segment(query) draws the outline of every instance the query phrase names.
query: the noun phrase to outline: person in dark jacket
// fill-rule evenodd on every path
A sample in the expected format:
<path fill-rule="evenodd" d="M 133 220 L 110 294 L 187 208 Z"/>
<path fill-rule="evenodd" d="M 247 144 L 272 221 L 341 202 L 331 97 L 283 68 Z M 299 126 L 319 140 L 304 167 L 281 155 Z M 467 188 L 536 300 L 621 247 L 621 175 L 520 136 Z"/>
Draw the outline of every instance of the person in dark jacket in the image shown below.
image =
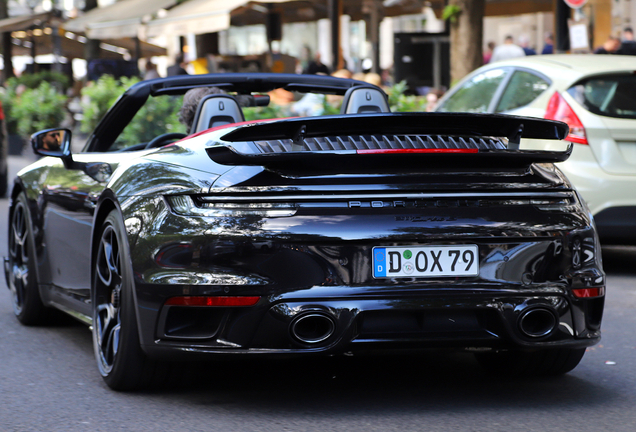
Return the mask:
<path fill-rule="evenodd" d="M 183 53 L 181 53 L 176 56 L 175 60 L 175 64 L 167 68 L 167 76 L 188 75 L 188 72 L 184 68 L 188 65 L 184 61 Z"/>
<path fill-rule="evenodd" d="M 626 27 L 623 32 L 623 39 L 621 42 L 620 48 L 616 51 L 616 54 L 629 55 L 636 55 L 636 41 L 634 41 L 634 35 L 633 31 L 631 27 Z"/>
<path fill-rule="evenodd" d="M 553 37 L 551 33 L 547 33 L 544 42 L 545 44 L 541 53 L 542 54 L 553 54 L 554 52 L 554 41 Z"/>
<path fill-rule="evenodd" d="M 314 60 L 309 63 L 307 69 L 302 73 L 307 74 L 315 74 L 322 73 L 328 75 L 330 74 L 329 68 L 321 62 L 321 57 L 320 53 L 316 53 Z"/>

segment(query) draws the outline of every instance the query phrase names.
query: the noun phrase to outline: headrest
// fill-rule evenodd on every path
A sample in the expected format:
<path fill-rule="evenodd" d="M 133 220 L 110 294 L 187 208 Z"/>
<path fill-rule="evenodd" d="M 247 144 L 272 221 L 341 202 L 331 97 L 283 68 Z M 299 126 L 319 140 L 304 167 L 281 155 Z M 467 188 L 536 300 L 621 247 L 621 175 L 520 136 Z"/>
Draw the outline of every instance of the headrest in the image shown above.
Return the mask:
<path fill-rule="evenodd" d="M 236 99 L 230 95 L 222 94 L 212 94 L 204 97 L 199 103 L 190 132 L 191 134 L 196 133 L 215 127 L 233 123 L 237 123 L 245 121 L 243 113 Z"/>
<path fill-rule="evenodd" d="M 351 87 L 345 94 L 340 114 L 376 113 L 390 112 L 387 96 L 383 91 L 376 87 L 367 86 Z"/>

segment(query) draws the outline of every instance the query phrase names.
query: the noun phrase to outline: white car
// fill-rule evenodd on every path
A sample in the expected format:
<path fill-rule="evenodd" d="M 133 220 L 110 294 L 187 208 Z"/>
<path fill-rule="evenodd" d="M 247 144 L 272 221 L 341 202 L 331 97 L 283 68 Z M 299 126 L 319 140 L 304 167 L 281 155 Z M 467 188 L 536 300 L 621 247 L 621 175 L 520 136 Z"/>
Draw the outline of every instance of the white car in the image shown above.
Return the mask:
<path fill-rule="evenodd" d="M 438 103 L 435 111 L 450 112 L 478 112 L 499 113 L 546 118 L 565 122 L 571 127 L 566 141 L 573 143 L 572 156 L 559 166 L 581 194 L 594 216 L 602 242 L 610 244 L 636 244 L 636 56 L 602 55 L 554 55 L 532 56 L 493 63 L 477 69 L 452 88 Z M 525 143 L 529 147 L 538 143 Z"/>

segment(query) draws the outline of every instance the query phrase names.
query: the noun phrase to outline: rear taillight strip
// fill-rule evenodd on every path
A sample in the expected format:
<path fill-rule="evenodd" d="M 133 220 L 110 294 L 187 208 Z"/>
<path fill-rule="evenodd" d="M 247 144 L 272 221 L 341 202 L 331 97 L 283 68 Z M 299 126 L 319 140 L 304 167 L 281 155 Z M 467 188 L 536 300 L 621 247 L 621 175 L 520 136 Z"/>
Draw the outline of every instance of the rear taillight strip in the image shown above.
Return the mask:
<path fill-rule="evenodd" d="M 253 306 L 260 300 L 260 296 L 180 296 L 169 298 L 165 303 L 166 306 L 217 307 L 240 307 Z"/>
<path fill-rule="evenodd" d="M 245 201 L 249 202 L 262 201 L 284 201 L 288 202 L 302 200 L 325 200 L 342 199 L 346 200 L 351 199 L 480 199 L 530 199 L 535 200 L 555 198 L 564 198 L 573 199 L 573 192 L 521 192 L 463 193 L 398 193 L 390 194 L 386 193 L 350 194 L 327 194 L 323 192 L 319 194 L 311 195 L 300 194 L 296 195 L 291 194 L 275 195 L 265 197 L 260 192 L 257 196 L 249 194 L 243 195 L 221 195 L 197 196 L 196 198 L 202 201 L 210 202 L 219 201 Z"/>
<path fill-rule="evenodd" d="M 600 297 L 605 294 L 605 287 L 599 287 L 597 288 L 590 288 L 576 289 L 572 289 L 572 292 L 576 298 L 591 298 Z"/>

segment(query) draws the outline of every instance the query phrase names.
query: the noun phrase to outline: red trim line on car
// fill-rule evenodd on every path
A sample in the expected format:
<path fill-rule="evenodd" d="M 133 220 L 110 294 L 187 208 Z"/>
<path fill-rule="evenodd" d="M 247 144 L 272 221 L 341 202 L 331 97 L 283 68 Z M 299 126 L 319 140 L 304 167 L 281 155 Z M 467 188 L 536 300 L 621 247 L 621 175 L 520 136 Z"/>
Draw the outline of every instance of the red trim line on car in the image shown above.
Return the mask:
<path fill-rule="evenodd" d="M 225 307 L 248 306 L 253 306 L 260 300 L 260 296 L 180 296 L 168 299 L 165 303 L 166 306 L 208 306 Z"/>
<path fill-rule="evenodd" d="M 480 151 L 477 149 L 366 149 L 362 150 L 356 150 L 357 154 L 387 154 L 410 153 L 477 153 Z"/>
<path fill-rule="evenodd" d="M 273 121 L 291 119 L 297 117 L 288 117 L 286 118 L 264 119 L 260 119 L 252 120 L 236 123 L 232 123 L 219 126 L 205 130 L 199 132 L 185 137 L 168 145 L 169 146 L 174 145 L 183 141 L 186 140 L 215 131 L 233 127 L 248 125 L 259 123 L 271 122 Z"/>
<path fill-rule="evenodd" d="M 586 298 L 599 297 L 604 295 L 604 287 L 599 287 L 601 288 L 590 288 L 576 289 L 572 289 L 572 291 L 575 297 L 582 298 Z"/>
<path fill-rule="evenodd" d="M 231 127 L 243 126 L 248 125 L 260 123 L 270 122 L 294 118 L 296 117 L 288 117 L 286 118 L 264 119 L 251 120 L 242 122 L 226 124 L 201 131 L 195 134 L 186 137 L 187 139 L 195 137 L 215 131 L 225 129 Z"/>

